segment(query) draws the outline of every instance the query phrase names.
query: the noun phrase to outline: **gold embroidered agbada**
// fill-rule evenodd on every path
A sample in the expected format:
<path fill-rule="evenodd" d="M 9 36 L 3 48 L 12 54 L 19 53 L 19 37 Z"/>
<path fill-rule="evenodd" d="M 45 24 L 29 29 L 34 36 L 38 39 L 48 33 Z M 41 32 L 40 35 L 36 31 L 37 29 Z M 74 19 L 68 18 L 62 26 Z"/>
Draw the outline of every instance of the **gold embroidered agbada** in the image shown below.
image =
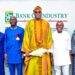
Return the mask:
<path fill-rule="evenodd" d="M 43 19 L 37 21 L 33 19 L 29 21 L 26 26 L 24 36 L 22 47 L 22 52 L 28 53 L 41 48 L 48 49 L 50 49 L 52 44 L 52 35 L 50 26 L 48 22 Z M 36 56 L 34 56 L 26 57 L 24 63 L 25 61 L 25 68 L 24 75 L 51 75 L 52 68 L 51 67 L 50 55 L 47 53 L 45 54 L 43 54 L 42 57 Z"/>

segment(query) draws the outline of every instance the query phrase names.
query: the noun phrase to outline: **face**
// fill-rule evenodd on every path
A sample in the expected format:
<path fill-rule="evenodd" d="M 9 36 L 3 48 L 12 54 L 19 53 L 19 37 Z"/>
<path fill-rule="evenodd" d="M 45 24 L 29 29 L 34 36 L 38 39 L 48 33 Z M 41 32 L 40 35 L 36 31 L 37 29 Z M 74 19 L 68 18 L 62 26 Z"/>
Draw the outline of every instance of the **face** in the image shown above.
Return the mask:
<path fill-rule="evenodd" d="M 35 10 L 34 13 L 35 19 L 40 20 L 42 15 L 42 11 L 40 10 Z"/>
<path fill-rule="evenodd" d="M 63 26 L 63 22 L 57 22 L 56 27 L 56 28 L 59 34 L 60 33 L 61 33 L 63 29 L 64 25 Z"/>
<path fill-rule="evenodd" d="M 11 26 L 16 26 L 17 22 L 17 21 L 16 17 L 12 16 L 11 18 L 10 16 L 10 22 Z"/>

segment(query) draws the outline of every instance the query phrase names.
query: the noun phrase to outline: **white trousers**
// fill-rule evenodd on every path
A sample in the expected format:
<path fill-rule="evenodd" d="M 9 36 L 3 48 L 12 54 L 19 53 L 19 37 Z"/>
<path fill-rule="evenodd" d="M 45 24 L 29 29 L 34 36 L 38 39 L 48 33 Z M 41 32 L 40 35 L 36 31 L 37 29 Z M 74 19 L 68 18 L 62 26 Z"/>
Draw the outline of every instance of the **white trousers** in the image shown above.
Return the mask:
<path fill-rule="evenodd" d="M 54 66 L 55 74 L 56 75 L 69 75 L 69 65 L 66 65 L 62 66 Z M 63 73 L 64 74 L 62 74 L 62 73 Z"/>

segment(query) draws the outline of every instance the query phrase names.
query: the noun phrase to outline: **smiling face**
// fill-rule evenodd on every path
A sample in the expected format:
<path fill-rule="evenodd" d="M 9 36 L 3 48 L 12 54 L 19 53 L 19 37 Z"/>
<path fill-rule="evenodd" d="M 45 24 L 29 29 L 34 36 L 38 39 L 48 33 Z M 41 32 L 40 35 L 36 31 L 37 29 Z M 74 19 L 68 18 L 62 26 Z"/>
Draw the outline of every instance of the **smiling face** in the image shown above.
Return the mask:
<path fill-rule="evenodd" d="M 16 26 L 17 22 L 17 20 L 15 16 L 11 16 L 10 18 L 10 22 L 11 26 Z"/>
<path fill-rule="evenodd" d="M 58 21 L 56 24 L 56 28 L 58 33 L 61 33 L 63 31 L 64 25 L 62 21 Z"/>

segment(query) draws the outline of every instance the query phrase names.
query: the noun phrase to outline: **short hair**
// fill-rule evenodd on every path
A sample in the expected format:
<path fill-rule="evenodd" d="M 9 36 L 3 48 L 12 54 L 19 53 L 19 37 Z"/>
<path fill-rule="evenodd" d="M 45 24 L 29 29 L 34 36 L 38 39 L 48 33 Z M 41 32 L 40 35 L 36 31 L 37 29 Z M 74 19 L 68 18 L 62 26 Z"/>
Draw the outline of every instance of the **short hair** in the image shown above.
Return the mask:
<path fill-rule="evenodd" d="M 64 25 L 63 21 L 59 20 L 61 21 L 58 20 L 56 24 L 57 26 L 59 22 L 60 23 L 61 23 L 62 26 L 64 26 Z"/>

